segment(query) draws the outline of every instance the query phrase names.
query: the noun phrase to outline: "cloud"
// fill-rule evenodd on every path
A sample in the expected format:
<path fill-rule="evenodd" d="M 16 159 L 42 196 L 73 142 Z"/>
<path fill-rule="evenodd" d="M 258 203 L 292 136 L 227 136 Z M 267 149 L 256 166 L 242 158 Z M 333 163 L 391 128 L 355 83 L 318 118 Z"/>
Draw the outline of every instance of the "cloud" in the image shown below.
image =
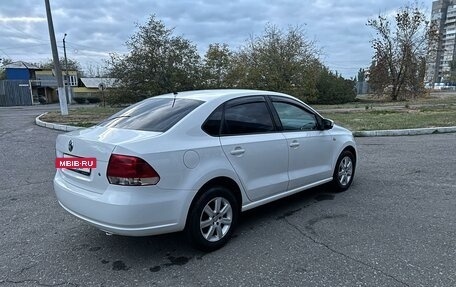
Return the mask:
<path fill-rule="evenodd" d="M 46 21 L 46 18 L 40 17 L 0 17 L 0 22 L 6 22 L 4 23 L 13 22 L 22 22 L 26 23 L 35 22 L 42 22 Z"/>
<path fill-rule="evenodd" d="M 358 1 L 315 0 L 311 1 L 289 0 L 262 1 L 256 0 L 176 0 L 172 1 L 160 0 L 153 1 L 143 0 L 132 1 L 116 0 L 80 0 L 76 1 L 51 1 L 51 5 L 57 41 L 62 54 L 62 37 L 67 32 L 68 57 L 93 65 L 102 65 L 109 52 L 126 53 L 127 49 L 125 43 L 133 33 L 137 31 L 136 23 L 143 24 L 153 14 L 169 28 L 175 28 L 174 32 L 178 35 L 182 35 L 196 44 L 200 52 L 204 53 L 210 43 L 227 43 L 233 50 L 244 44 L 248 36 L 261 34 L 266 24 L 270 23 L 284 29 L 289 26 L 303 25 L 309 38 L 316 40 L 317 45 L 323 49 L 322 59 L 331 69 L 338 70 L 345 76 L 354 76 L 359 68 L 369 66 L 372 53 L 369 41 L 373 33 L 366 25 L 367 19 L 375 17 L 381 13 L 387 14 L 402 6 L 395 0 L 376 1 L 372 0 Z M 44 2 L 34 0 L 23 0 L 21 1 L 0 1 L 0 57 L 10 57 L 14 59 L 35 62 L 51 58 Z"/>

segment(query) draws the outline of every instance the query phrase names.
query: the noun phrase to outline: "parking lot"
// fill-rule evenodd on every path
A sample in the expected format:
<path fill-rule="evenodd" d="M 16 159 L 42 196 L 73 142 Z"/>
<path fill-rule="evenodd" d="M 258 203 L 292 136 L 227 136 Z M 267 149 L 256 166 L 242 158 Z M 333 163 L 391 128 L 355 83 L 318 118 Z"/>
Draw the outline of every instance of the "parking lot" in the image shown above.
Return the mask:
<path fill-rule="evenodd" d="M 456 134 L 439 134 L 424 136 L 358 138 L 359 164 L 353 186 L 347 192 L 338 194 L 330 193 L 327 187 L 313 189 L 245 213 L 233 239 L 223 249 L 207 254 L 192 249 L 180 234 L 136 238 L 109 236 L 70 215 L 57 204 L 52 185 L 55 155 L 54 144 L 58 132 L 34 125 L 34 117 L 45 111 L 46 107 L 0 108 L 0 281 L 0 286 L 300 286 L 456 286 Z"/>

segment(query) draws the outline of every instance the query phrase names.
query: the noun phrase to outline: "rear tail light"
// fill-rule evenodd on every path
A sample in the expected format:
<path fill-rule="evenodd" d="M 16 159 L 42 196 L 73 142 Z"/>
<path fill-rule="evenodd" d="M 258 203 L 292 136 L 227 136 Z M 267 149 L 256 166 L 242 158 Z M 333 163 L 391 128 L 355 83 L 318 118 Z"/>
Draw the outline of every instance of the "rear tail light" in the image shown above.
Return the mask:
<path fill-rule="evenodd" d="M 132 156 L 120 155 L 116 154 L 112 154 L 110 158 L 109 163 L 107 169 L 107 175 L 109 183 L 117 185 L 131 186 L 135 186 L 154 185 L 158 183 L 160 179 L 158 174 L 147 162 L 140 158 Z"/>

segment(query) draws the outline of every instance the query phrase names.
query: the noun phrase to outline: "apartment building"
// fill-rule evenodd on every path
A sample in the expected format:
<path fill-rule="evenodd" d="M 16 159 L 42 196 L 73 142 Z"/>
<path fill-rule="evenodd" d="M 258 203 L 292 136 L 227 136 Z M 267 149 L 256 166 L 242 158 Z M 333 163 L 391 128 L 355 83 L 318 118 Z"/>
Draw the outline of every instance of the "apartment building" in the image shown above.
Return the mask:
<path fill-rule="evenodd" d="M 440 38 L 438 42 L 432 48 L 432 52 L 427 61 L 427 66 L 425 82 L 430 85 L 441 83 L 448 83 L 449 79 L 450 65 L 453 60 L 456 60 L 456 0 L 440 0 L 432 2 L 432 10 L 431 19 L 437 26 L 439 30 Z"/>

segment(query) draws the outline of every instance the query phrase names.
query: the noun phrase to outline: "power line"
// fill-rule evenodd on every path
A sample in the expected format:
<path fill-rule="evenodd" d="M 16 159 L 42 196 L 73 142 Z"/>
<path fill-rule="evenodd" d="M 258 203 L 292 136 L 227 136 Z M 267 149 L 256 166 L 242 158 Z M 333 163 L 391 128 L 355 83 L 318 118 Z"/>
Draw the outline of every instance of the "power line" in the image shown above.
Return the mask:
<path fill-rule="evenodd" d="M 3 47 L 0 49 L 7 50 L 11 50 L 19 48 L 27 48 L 41 46 L 46 46 L 50 44 L 34 44 L 32 45 L 25 45 L 17 46 Z"/>
<path fill-rule="evenodd" d="M 2 49 L 0 49 L 0 51 L 4 54 L 9 58 L 11 58 L 9 54 L 7 53 Z"/>
<path fill-rule="evenodd" d="M 66 41 L 68 42 L 65 43 L 75 46 L 77 46 L 90 49 L 91 49 L 95 48 L 93 47 L 88 46 L 75 43 L 71 42 Z"/>
<path fill-rule="evenodd" d="M 66 41 L 67 45 L 67 46 L 71 46 L 78 49 L 85 48 L 86 50 L 86 51 L 90 52 L 103 53 L 118 52 L 120 51 L 111 51 L 107 52 L 105 51 L 101 51 L 97 49 L 94 47 L 89 46 L 80 44 L 78 44 Z M 82 47 L 80 48 L 77 47 Z"/>
<path fill-rule="evenodd" d="M 3 25 L 7 26 L 7 27 L 16 31 L 28 37 L 28 38 L 32 38 L 41 42 L 45 43 L 46 41 L 40 38 L 36 37 L 36 36 L 29 33 L 24 32 L 24 31 L 17 28 L 13 26 L 8 25 L 10 24 L 3 23 Z"/>

